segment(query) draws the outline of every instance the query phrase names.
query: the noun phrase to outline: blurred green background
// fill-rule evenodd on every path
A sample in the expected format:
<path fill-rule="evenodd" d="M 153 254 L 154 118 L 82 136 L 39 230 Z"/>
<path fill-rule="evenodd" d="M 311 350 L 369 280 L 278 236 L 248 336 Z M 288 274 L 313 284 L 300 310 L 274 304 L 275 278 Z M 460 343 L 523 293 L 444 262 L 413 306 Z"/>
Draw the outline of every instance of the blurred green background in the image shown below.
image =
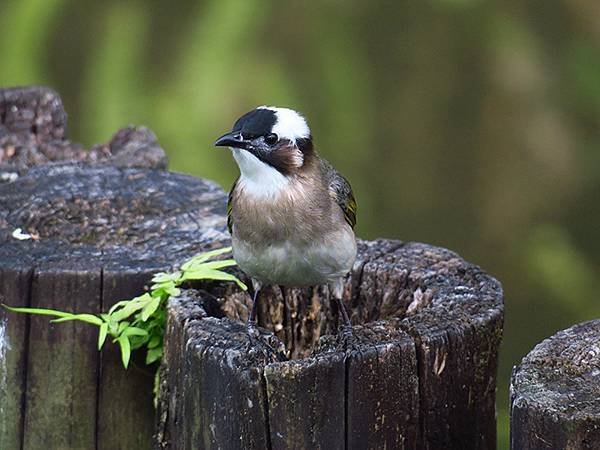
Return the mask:
<path fill-rule="evenodd" d="M 240 114 L 260 104 L 288 105 L 306 114 L 319 150 L 352 182 L 359 204 L 358 233 L 363 238 L 387 237 L 428 242 L 453 249 L 499 278 L 504 283 L 507 313 L 498 392 L 499 448 L 508 448 L 508 384 L 511 368 L 540 340 L 577 322 L 599 317 L 600 261 L 600 3 L 596 0 L 500 0 L 356 1 L 352 0 L 300 1 L 236 0 L 182 1 L 0 0 L 0 85 L 46 84 L 60 92 L 70 116 L 70 137 L 87 145 L 107 141 L 118 128 L 128 123 L 148 125 L 158 136 L 175 170 L 211 178 L 228 188 L 238 173 L 228 152 L 212 148 L 213 140 L 228 129 Z"/>

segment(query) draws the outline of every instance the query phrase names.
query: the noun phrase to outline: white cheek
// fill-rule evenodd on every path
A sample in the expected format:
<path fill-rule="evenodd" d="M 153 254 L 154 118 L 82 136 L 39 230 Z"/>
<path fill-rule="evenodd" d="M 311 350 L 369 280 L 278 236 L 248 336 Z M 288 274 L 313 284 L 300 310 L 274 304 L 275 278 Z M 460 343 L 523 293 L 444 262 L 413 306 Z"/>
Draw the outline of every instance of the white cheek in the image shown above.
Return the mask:
<path fill-rule="evenodd" d="M 241 176 L 238 182 L 238 187 L 242 189 L 249 195 L 256 197 L 266 197 L 273 196 L 279 193 L 288 186 L 289 180 L 282 174 L 274 168 L 260 160 L 246 150 L 231 148 L 233 156 L 239 167 Z"/>

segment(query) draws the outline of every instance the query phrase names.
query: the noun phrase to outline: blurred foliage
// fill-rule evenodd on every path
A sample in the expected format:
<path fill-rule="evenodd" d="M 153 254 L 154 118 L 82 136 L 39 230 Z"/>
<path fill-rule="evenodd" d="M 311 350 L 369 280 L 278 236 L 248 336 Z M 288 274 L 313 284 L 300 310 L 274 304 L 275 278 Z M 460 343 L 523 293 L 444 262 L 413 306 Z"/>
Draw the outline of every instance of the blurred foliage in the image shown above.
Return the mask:
<path fill-rule="evenodd" d="M 286 105 L 306 113 L 319 150 L 352 181 L 359 204 L 358 233 L 365 238 L 381 236 L 430 242 L 453 249 L 498 277 L 504 283 L 507 305 L 506 332 L 501 358 L 499 394 L 500 448 L 507 448 L 507 391 L 511 367 L 540 340 L 576 322 L 599 316 L 600 240 L 598 236 L 600 187 L 600 4 L 595 0 L 529 0 L 434 0 L 411 2 L 340 0 L 313 1 L 227 0 L 163 2 L 156 0 L 3 0 L 0 4 L 0 85 L 48 84 L 61 93 L 70 116 L 71 137 L 88 145 L 107 140 L 116 129 L 128 123 L 145 124 L 154 130 L 170 156 L 172 169 L 212 178 L 228 188 L 238 173 L 227 152 L 211 147 L 214 139 L 229 128 L 240 114 L 260 104 Z"/>

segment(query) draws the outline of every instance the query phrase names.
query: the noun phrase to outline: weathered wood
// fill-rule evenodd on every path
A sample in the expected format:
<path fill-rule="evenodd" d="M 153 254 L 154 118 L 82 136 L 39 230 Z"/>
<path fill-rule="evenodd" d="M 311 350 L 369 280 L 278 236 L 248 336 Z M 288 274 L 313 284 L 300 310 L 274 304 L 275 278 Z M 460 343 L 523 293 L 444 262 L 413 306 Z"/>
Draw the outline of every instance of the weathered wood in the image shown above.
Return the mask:
<path fill-rule="evenodd" d="M 159 401 L 164 407 L 160 409 L 157 437 L 159 447 L 178 449 L 219 448 L 267 448 L 269 439 L 266 423 L 266 388 L 259 367 L 278 359 L 276 354 L 264 354 L 253 347 L 244 326 L 225 318 L 208 317 L 207 311 L 215 311 L 218 300 L 206 292 L 188 291 L 169 303 L 169 315 L 180 319 L 169 321 L 165 336 L 165 359 L 178 364 L 162 366 L 160 396 Z M 275 340 L 264 331 L 263 338 L 275 345 Z"/>
<path fill-rule="evenodd" d="M 17 140 L 28 135 L 34 135 L 39 143 L 45 143 L 64 140 L 66 136 L 67 117 L 59 97 L 53 90 L 46 87 L 18 87 L 12 88 L 0 89 L 0 129 L 4 130 L 0 134 L 3 138 Z"/>
<path fill-rule="evenodd" d="M 96 312 L 107 309 L 116 301 L 140 294 L 153 273 L 166 270 L 199 252 L 223 245 L 227 240 L 225 217 L 226 194 L 214 184 L 183 175 L 163 171 L 166 159 L 153 134 L 145 128 L 129 127 L 118 132 L 108 144 L 97 146 L 88 152 L 65 139 L 66 117 L 56 93 L 43 88 L 0 90 L 0 301 L 10 305 L 47 307 L 78 312 Z M 152 369 L 134 359 L 128 373 L 123 369 L 116 349 L 96 352 L 97 328 L 81 323 L 48 324 L 48 319 L 8 313 L 0 308 L 0 448 L 61 448 L 136 449 L 151 448 L 154 420 L 152 404 Z M 16 240 L 12 233 L 18 227 L 35 239 Z"/>
<path fill-rule="evenodd" d="M 407 298 L 401 292 L 410 292 L 403 328 L 414 337 L 417 352 L 420 398 L 421 448 L 428 449 L 446 448 L 483 449 L 496 448 L 495 398 L 498 352 L 503 323 L 502 294 L 500 284 L 478 268 L 466 263 L 453 252 L 430 246 L 409 243 L 394 253 L 394 257 L 384 256 L 384 265 L 372 275 L 386 271 L 394 272 L 391 266 L 404 269 L 406 288 L 399 290 L 398 298 Z M 371 269 L 368 264 L 363 271 L 363 282 L 370 277 Z M 382 308 L 386 304 L 384 294 Z"/>
<path fill-rule="evenodd" d="M 414 370 L 417 364 L 415 345 L 410 336 L 401 330 L 390 329 L 385 323 L 377 322 L 357 333 L 361 341 L 347 356 L 347 448 L 356 450 L 372 448 L 410 448 L 412 442 L 417 442 L 419 427 L 419 404 L 418 377 Z"/>
<path fill-rule="evenodd" d="M 82 449 L 95 447 L 96 405 L 96 387 L 99 365 L 99 356 L 96 350 L 96 330 L 72 322 L 51 325 L 46 317 L 35 316 L 31 318 L 27 367 L 27 390 L 23 449 L 62 448 Z M 100 271 L 70 270 L 60 270 L 44 267 L 35 270 L 32 284 L 31 306 L 96 313 L 100 311 L 101 285 Z M 62 412 L 68 412 L 66 419 Z"/>
<path fill-rule="evenodd" d="M 24 395 L 26 386 L 27 357 L 30 319 L 26 316 L 15 317 L 8 320 L 7 316 L 0 312 L 0 417 L 0 448 L 20 448 L 22 439 L 24 412 Z M 9 304 L 17 306 L 29 306 L 31 285 L 32 269 L 26 266 L 20 267 L 16 258 L 12 268 L 6 263 L 0 265 L 0 290 L 0 299 Z"/>
<path fill-rule="evenodd" d="M 247 317 L 248 297 L 232 287 L 211 289 L 207 292 L 186 292 L 185 301 L 195 297 L 207 315 L 190 320 L 182 307 L 171 307 L 168 328 L 179 331 L 166 336 L 168 347 L 179 350 L 166 352 L 162 369 L 165 377 L 161 385 L 159 445 L 163 448 L 237 448 L 232 441 L 209 440 L 207 436 L 244 436 L 245 448 L 265 448 L 261 436 L 269 434 L 268 448 L 310 448 L 495 449 L 495 394 L 497 359 L 503 319 L 502 291 L 498 282 L 450 251 L 422 244 L 379 240 L 359 243 L 359 257 L 346 282 L 345 296 L 354 325 L 354 337 L 345 342 L 329 334 L 338 326 L 337 312 L 325 289 L 268 290 L 260 309 L 259 324 L 268 329 L 271 342 L 281 339 L 287 348 L 284 360 L 266 364 L 249 358 L 235 361 L 242 369 L 239 374 L 227 373 L 239 383 L 246 378 L 242 374 L 252 370 L 261 376 L 246 387 L 258 391 L 258 382 L 266 387 L 265 421 L 249 428 L 243 419 L 249 409 L 238 402 L 222 416 L 207 417 L 204 410 L 229 397 L 229 386 L 214 382 L 210 390 L 206 389 L 200 368 L 210 364 L 215 354 L 226 355 L 227 344 L 236 349 L 243 329 L 233 335 L 229 332 L 230 320 L 243 320 Z M 213 350 L 213 337 L 201 330 L 209 325 L 214 335 L 230 335 Z M 173 413 L 185 416 L 185 422 L 165 420 Z M 181 305 L 181 300 L 175 298 L 174 305 Z"/>
<path fill-rule="evenodd" d="M 186 346 L 186 374 L 193 373 L 197 376 L 187 378 L 184 389 L 185 395 L 197 389 L 199 402 L 186 402 L 184 411 L 185 427 L 191 434 L 191 438 L 183 448 L 267 448 L 268 439 L 265 413 L 266 407 L 266 396 L 260 367 L 271 360 L 259 352 L 253 352 L 245 327 L 228 319 L 205 318 L 194 327 Z"/>
<path fill-rule="evenodd" d="M 0 183 L 12 181 L 23 175 L 32 167 L 42 164 L 61 162 L 83 162 L 89 164 L 109 164 L 116 167 L 132 167 L 156 169 L 165 169 L 167 164 L 166 154 L 159 145 L 156 137 L 148 128 L 130 126 L 118 131 L 109 143 L 94 146 L 88 151 L 80 145 L 66 140 L 67 117 L 59 97 L 53 90 L 43 87 L 0 89 Z"/>
<path fill-rule="evenodd" d="M 272 449 L 343 449 L 345 445 L 344 395 L 345 383 L 345 372 L 344 355 L 336 352 L 333 352 L 302 360 L 288 361 L 270 364 L 263 368 L 268 400 L 269 431 Z"/>
<path fill-rule="evenodd" d="M 576 450 L 600 450 L 600 320 L 594 320 L 577 325 L 556 334 L 537 345 L 514 370 L 511 385 L 511 450 L 559 450 L 563 449 Z"/>
<path fill-rule="evenodd" d="M 185 350 L 187 341 L 184 337 L 188 326 L 192 323 L 206 316 L 203 302 L 198 302 L 194 296 L 190 295 L 191 291 L 184 291 L 181 296 L 169 303 L 168 307 L 169 315 L 172 319 L 167 322 L 164 338 L 164 344 L 163 348 L 164 354 L 163 359 L 168 360 L 173 363 L 167 371 L 166 365 L 161 365 L 160 380 L 161 385 L 160 394 L 160 404 L 163 405 L 158 416 L 157 441 L 172 443 L 172 448 L 184 448 L 183 439 L 187 436 L 178 433 L 170 434 L 171 430 L 175 431 L 180 428 L 183 421 L 183 410 L 184 402 L 182 401 L 184 389 L 182 385 L 185 379 L 183 375 L 184 358 L 186 354 Z"/>
<path fill-rule="evenodd" d="M 98 384 L 97 441 L 96 450 L 123 450 L 148 448 L 150 436 L 154 435 L 154 411 L 153 402 L 154 366 L 145 367 L 142 355 L 134 354 L 129 369 L 123 371 L 120 352 L 115 345 L 104 346 L 101 356 Z M 136 272 L 133 267 L 128 270 L 120 271 L 104 269 L 102 275 L 102 292 L 103 310 L 107 309 L 113 304 L 121 300 L 135 297 L 143 291 L 150 279 L 148 272 L 143 270 Z"/>

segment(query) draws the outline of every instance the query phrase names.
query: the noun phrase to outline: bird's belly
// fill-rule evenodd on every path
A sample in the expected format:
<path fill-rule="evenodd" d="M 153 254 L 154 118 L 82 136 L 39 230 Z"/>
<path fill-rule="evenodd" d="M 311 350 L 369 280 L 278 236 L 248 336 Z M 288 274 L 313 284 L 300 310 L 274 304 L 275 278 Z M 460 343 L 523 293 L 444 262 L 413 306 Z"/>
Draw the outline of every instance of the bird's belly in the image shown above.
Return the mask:
<path fill-rule="evenodd" d="M 234 234 L 232 242 L 234 257 L 241 269 L 250 276 L 264 283 L 298 287 L 324 284 L 335 280 L 343 276 L 352 268 L 356 255 L 356 243 L 354 235 L 351 229 L 344 229 L 331 234 L 325 239 L 308 243 L 304 242 L 296 242 L 292 240 L 263 243 L 251 243 L 237 239 Z"/>

